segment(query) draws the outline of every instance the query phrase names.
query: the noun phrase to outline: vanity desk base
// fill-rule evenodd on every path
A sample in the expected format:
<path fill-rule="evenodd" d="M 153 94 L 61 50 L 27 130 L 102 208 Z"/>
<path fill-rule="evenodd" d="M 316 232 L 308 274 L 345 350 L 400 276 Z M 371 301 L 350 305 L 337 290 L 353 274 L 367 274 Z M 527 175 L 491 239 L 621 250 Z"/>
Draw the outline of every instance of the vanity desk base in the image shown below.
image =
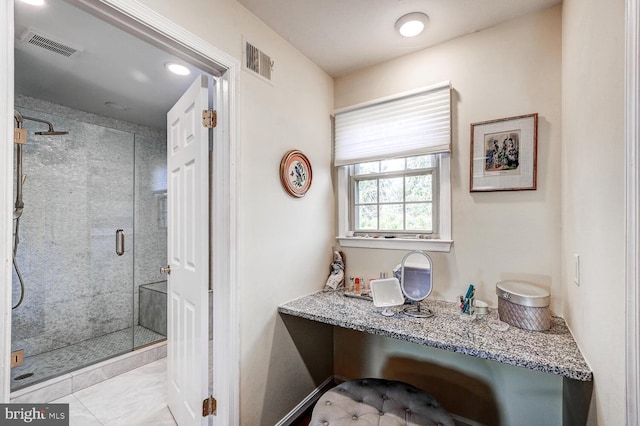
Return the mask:
<path fill-rule="evenodd" d="M 554 401 L 556 414 L 554 418 L 561 417 L 553 424 L 575 424 L 576 419 L 585 419 L 591 393 L 593 375 L 562 318 L 553 316 L 550 329 L 541 333 L 510 327 L 504 332 L 490 327 L 490 322 L 497 320 L 496 312 L 470 320 L 461 316 L 457 305 L 451 302 L 427 300 L 422 305 L 436 314 L 428 319 L 412 318 L 399 313 L 402 307 L 397 308 L 398 313 L 392 317 L 386 317 L 368 301 L 344 297 L 341 292 L 319 292 L 281 305 L 277 310 L 282 314 L 336 326 L 334 333 L 334 373 L 352 378 L 372 376 L 387 377 L 387 373 L 395 361 L 401 358 L 403 367 L 422 356 L 423 361 L 416 361 L 414 367 L 424 369 L 425 365 L 454 363 L 470 365 L 471 373 L 466 376 L 484 376 L 483 380 L 496 390 L 497 405 L 508 405 L 507 410 L 516 410 L 512 401 L 501 401 L 504 397 L 525 399 L 524 405 L 533 404 L 541 393 L 548 393 L 548 383 L 552 384 Z M 378 362 L 375 368 L 360 367 L 363 363 Z M 361 338 L 351 330 L 366 333 Z M 448 408 L 449 407 L 439 395 L 434 395 Z M 500 363 L 522 368 L 502 367 Z M 508 381 L 517 382 L 516 391 L 512 385 Z M 501 421 L 510 421 L 506 417 L 503 412 Z M 483 359 L 498 362 L 487 364 Z M 539 386 L 536 380 L 543 382 L 545 386 Z M 415 345 L 427 347 L 422 350 Z M 448 374 L 457 370 L 449 369 Z M 502 406 L 497 411 L 505 411 Z M 447 354 L 453 352 L 462 355 Z"/>

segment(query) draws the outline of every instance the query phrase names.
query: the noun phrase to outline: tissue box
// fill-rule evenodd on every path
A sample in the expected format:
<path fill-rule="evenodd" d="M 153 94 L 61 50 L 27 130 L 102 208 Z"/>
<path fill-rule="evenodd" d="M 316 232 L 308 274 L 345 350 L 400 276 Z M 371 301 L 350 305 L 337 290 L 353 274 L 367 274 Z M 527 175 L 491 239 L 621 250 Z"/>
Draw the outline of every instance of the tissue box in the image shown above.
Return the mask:
<path fill-rule="evenodd" d="M 548 291 L 529 283 L 518 281 L 501 281 L 496 284 L 496 292 L 498 296 L 498 311 L 500 320 L 516 327 L 528 330 L 541 331 L 549 329 L 551 324 L 551 316 L 549 308 L 550 300 L 550 295 Z"/>

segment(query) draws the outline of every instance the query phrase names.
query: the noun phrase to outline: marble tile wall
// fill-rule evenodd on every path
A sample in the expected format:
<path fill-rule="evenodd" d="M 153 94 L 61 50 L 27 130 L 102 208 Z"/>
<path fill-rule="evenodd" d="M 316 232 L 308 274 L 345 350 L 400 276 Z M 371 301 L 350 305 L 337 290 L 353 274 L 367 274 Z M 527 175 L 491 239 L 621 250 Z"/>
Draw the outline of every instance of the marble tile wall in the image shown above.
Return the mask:
<path fill-rule="evenodd" d="M 23 172 L 27 177 L 23 187 L 25 208 L 20 223 L 20 241 L 17 257 L 26 287 L 24 303 L 12 313 L 12 349 L 25 349 L 25 356 L 34 355 L 118 330 L 137 324 L 137 286 L 162 280 L 158 270 L 166 260 L 166 229 L 162 221 L 162 199 L 166 190 L 166 138 L 164 132 L 75 110 L 40 100 L 16 95 L 16 107 L 22 114 L 51 121 L 56 130 L 66 130 L 70 134 L 61 136 L 37 136 L 33 132 L 47 129 L 45 124 L 24 121 L 28 133 L 27 142 L 23 149 Z M 124 256 L 115 255 L 115 231 L 120 228 L 125 230 L 127 249 Z M 14 271 L 13 286 L 14 304 L 19 296 L 19 285 Z"/>

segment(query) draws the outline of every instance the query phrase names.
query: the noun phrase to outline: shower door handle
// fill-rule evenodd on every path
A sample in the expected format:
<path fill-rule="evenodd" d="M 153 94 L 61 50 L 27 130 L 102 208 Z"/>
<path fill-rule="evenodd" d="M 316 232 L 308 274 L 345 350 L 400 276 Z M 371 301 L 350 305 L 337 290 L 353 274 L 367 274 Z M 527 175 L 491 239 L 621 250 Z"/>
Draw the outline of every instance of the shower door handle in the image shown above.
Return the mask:
<path fill-rule="evenodd" d="M 118 256 L 122 256 L 124 254 L 125 250 L 125 239 L 124 230 L 120 229 L 119 229 L 117 230 L 116 231 L 116 246 L 115 251 Z"/>

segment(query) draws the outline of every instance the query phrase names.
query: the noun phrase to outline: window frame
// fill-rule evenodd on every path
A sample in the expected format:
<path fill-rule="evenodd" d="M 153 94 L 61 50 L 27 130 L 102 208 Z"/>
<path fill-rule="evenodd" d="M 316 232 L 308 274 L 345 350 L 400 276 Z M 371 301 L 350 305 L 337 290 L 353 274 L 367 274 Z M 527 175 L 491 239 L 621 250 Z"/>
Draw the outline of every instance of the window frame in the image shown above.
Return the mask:
<path fill-rule="evenodd" d="M 437 194 L 438 203 L 437 216 L 434 220 L 438 225 L 438 229 L 431 238 L 419 238 L 406 236 L 391 238 L 379 238 L 356 236 L 350 228 L 350 216 L 351 191 L 349 171 L 349 166 L 336 166 L 337 182 L 337 206 L 338 234 L 336 238 L 341 247 L 410 250 L 426 250 L 434 252 L 450 252 L 453 245 L 451 223 L 451 153 L 441 153 L 436 155 L 438 163 Z"/>
<path fill-rule="evenodd" d="M 388 171 L 366 174 L 356 174 L 355 168 L 358 164 L 346 166 L 349 174 L 349 229 L 353 231 L 354 236 L 362 236 L 367 235 L 380 237 L 389 236 L 396 238 L 415 238 L 419 235 L 423 238 L 438 238 L 439 222 L 438 218 L 439 206 L 439 155 L 435 154 L 427 154 L 434 158 L 435 165 L 427 167 L 411 169 L 406 169 L 406 159 L 414 156 L 401 157 L 405 162 L 405 168 L 401 170 Z M 432 210 L 432 222 L 431 231 L 411 230 L 383 230 L 379 228 L 370 230 L 362 229 L 354 229 L 357 222 L 356 213 L 356 204 L 357 200 L 356 189 L 356 185 L 358 181 L 375 180 L 378 182 L 378 189 L 377 193 L 379 198 L 379 182 L 381 179 L 401 177 L 404 179 L 409 176 L 425 176 L 430 174 L 432 181 L 432 194 L 430 202 Z M 384 203 L 379 200 L 370 204 L 378 206 L 378 213 L 377 218 L 379 223 L 380 217 L 380 206 L 387 204 L 401 204 L 405 210 L 403 214 L 403 222 L 406 226 L 406 205 L 414 203 L 406 201 L 404 192 L 402 202 Z M 378 160 L 379 163 L 385 160 Z"/>

